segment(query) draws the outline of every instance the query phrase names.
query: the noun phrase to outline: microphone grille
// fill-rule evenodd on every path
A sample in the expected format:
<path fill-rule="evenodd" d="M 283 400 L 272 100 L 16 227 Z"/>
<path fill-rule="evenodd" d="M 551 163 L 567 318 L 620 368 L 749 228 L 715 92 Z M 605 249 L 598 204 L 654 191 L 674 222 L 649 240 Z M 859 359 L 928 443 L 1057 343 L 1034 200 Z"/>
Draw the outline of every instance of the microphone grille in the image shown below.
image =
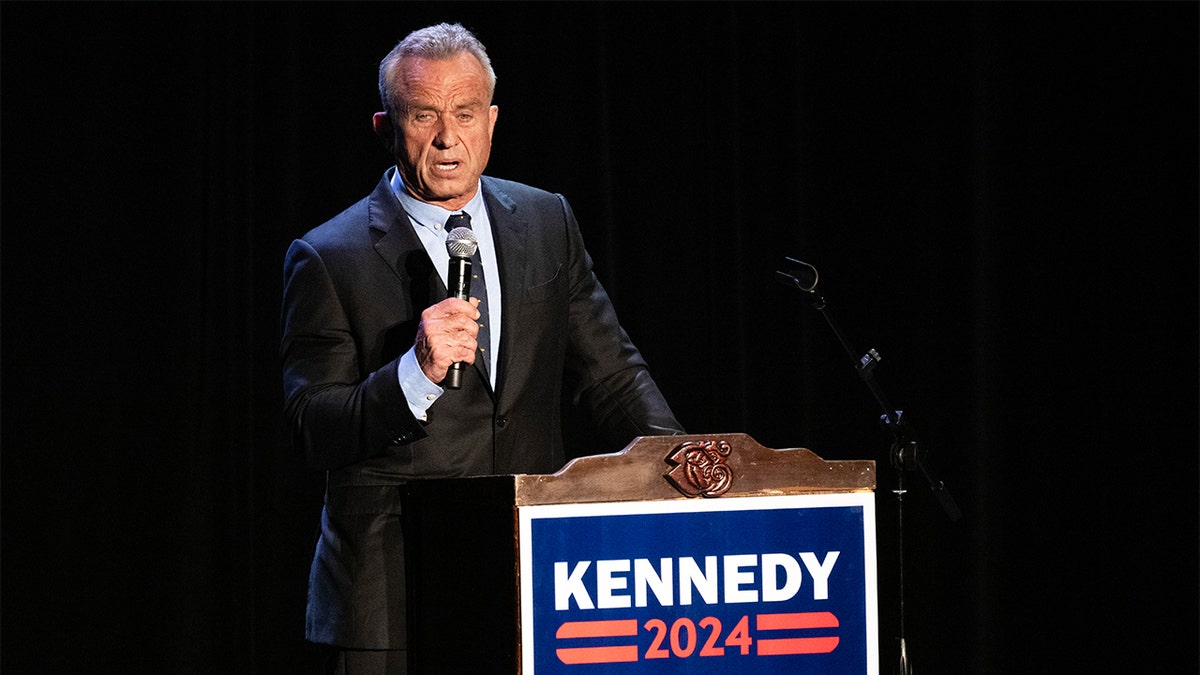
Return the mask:
<path fill-rule="evenodd" d="M 466 227 L 457 227 L 449 232 L 447 236 L 446 243 L 447 251 L 451 257 L 465 258 L 469 258 L 475 254 L 478 247 L 478 243 L 476 237 L 471 229 Z"/>

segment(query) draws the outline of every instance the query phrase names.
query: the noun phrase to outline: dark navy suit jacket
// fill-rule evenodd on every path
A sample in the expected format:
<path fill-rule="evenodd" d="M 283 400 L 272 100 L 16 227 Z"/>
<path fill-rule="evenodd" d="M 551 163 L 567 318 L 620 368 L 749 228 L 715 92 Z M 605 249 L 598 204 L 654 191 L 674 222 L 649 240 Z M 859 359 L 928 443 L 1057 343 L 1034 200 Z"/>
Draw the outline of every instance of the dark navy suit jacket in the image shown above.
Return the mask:
<path fill-rule="evenodd" d="M 312 467 L 328 472 L 321 532 L 310 574 L 307 637 L 314 642 L 366 649 L 406 649 L 406 609 L 400 485 L 412 479 L 558 471 L 565 461 L 561 417 L 563 400 L 576 401 L 614 451 L 641 435 L 683 433 L 634 345 L 620 326 L 608 296 L 596 278 L 573 214 L 564 197 L 514 182 L 482 177 L 482 188 L 494 235 L 503 294 L 502 330 L 494 392 L 480 370 L 472 369 L 459 390 L 447 390 L 421 422 L 411 414 L 397 379 L 397 360 L 412 345 L 421 310 L 447 297 L 447 290 L 391 189 L 387 173 L 370 195 L 293 243 L 286 256 L 281 345 L 287 418 L 294 442 Z"/>

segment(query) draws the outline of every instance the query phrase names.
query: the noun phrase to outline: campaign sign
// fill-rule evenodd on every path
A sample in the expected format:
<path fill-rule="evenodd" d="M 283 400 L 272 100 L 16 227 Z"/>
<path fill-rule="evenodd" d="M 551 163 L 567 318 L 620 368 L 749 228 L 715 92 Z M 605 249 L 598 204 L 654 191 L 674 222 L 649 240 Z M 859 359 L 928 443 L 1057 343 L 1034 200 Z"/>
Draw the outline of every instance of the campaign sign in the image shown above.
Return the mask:
<path fill-rule="evenodd" d="M 520 556 L 522 663 L 524 674 L 719 673 L 878 673 L 875 528 L 873 492 L 534 506 L 518 508 L 521 547 Z"/>

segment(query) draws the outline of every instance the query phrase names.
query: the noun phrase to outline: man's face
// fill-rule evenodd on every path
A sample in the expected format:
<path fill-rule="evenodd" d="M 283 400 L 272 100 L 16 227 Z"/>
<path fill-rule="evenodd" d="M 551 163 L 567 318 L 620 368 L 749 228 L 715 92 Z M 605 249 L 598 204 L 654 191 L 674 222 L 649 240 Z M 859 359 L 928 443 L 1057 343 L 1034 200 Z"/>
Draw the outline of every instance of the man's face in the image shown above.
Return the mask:
<path fill-rule="evenodd" d="M 461 208 L 473 197 L 490 155 L 491 141 L 498 110 L 490 101 L 487 76 L 481 64 L 470 54 L 462 53 L 448 60 L 410 59 L 400 65 L 396 80 L 401 104 L 394 121 L 394 155 L 406 188 L 415 198 L 453 210 Z"/>

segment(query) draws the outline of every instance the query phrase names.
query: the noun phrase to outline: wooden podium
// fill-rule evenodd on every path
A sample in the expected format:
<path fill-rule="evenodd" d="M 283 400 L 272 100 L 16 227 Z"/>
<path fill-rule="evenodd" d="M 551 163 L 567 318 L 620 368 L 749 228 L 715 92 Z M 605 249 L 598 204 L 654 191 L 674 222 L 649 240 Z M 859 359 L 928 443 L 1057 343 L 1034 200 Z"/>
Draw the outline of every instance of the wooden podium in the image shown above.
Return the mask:
<path fill-rule="evenodd" d="M 411 482 L 405 490 L 410 672 L 423 675 L 442 673 L 738 673 L 799 672 L 878 673 L 873 461 L 825 461 L 807 449 L 768 450 L 743 433 L 639 438 L 619 453 L 577 458 L 553 475 L 511 475 Z"/>

